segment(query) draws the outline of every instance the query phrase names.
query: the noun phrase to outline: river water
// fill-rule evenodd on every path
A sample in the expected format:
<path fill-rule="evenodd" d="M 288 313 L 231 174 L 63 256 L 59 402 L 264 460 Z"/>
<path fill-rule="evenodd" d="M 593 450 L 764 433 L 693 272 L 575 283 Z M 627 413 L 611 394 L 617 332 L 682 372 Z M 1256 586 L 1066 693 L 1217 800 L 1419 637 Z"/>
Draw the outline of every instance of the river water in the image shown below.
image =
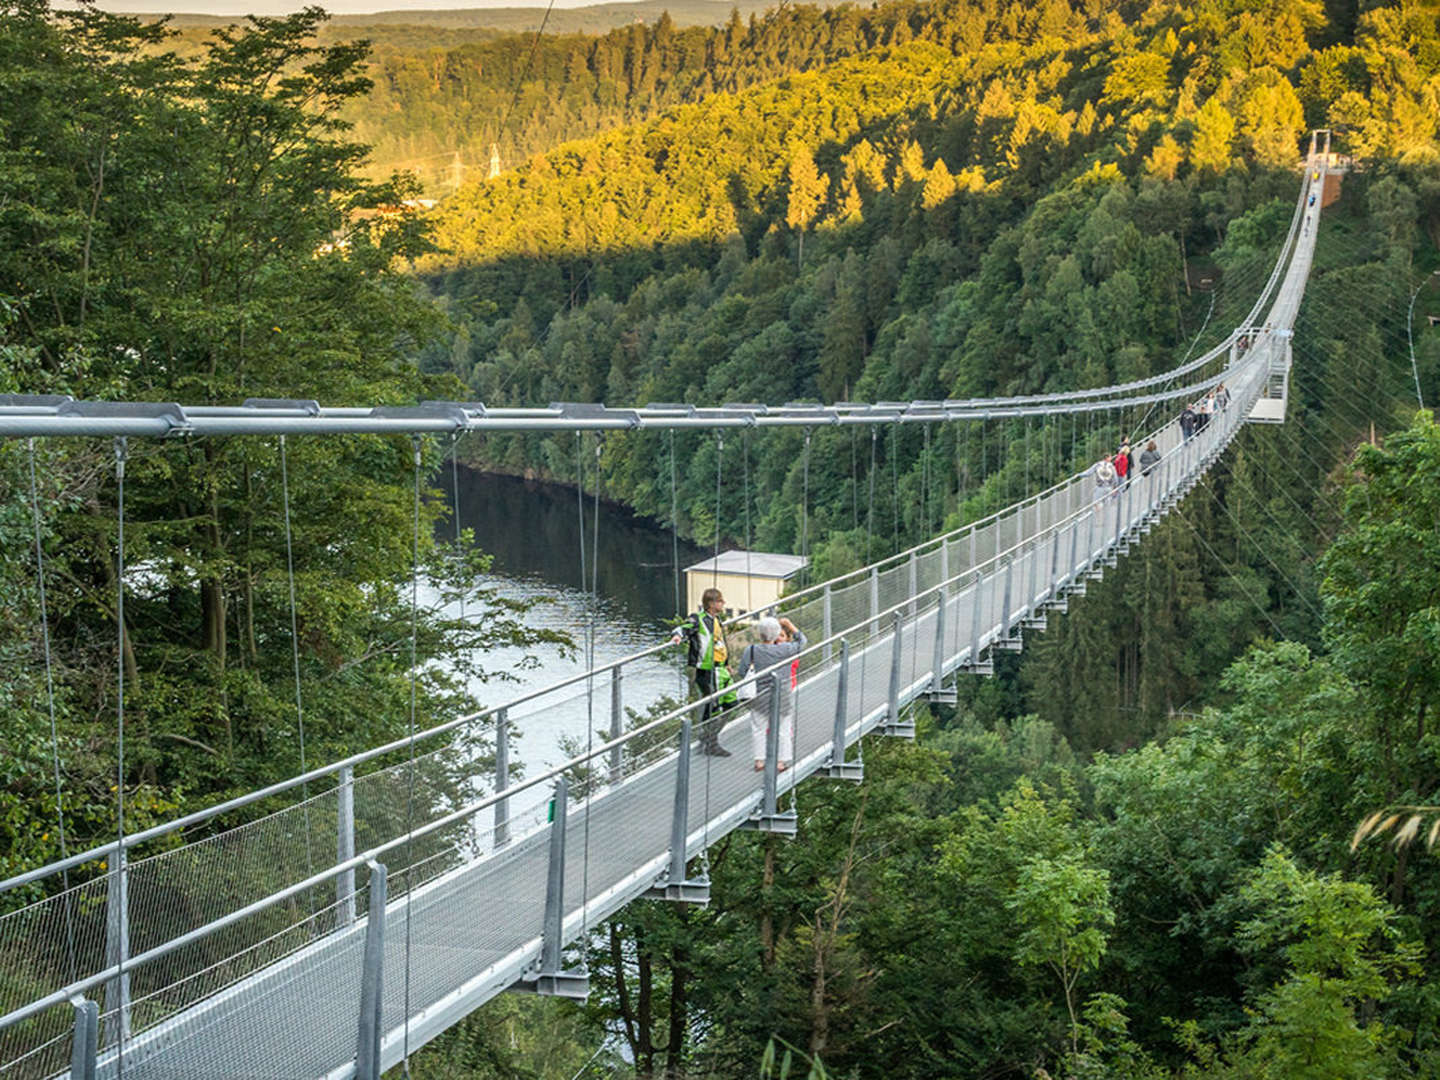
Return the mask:
<path fill-rule="evenodd" d="M 483 705 L 494 706 L 586 670 L 584 653 L 591 599 L 581 587 L 579 514 L 575 489 L 460 469 L 457 495 L 451 488 L 449 469 L 437 479 L 452 507 L 458 503 L 460 525 L 473 531 L 477 548 L 493 556 L 492 572 L 484 582 L 506 597 L 537 601 L 526 618 L 532 626 L 565 630 L 578 646 L 569 659 L 554 647 L 496 649 L 480 659 L 486 669 L 511 671 L 519 680 L 474 685 L 472 689 Z M 602 502 L 599 511 L 598 548 L 594 543 L 594 498 L 585 498 L 586 576 L 598 570 L 594 654 L 597 665 L 632 655 L 665 639 L 676 607 L 672 539 L 669 529 Z M 539 710 L 516 709 L 517 736 L 510 752 L 525 776 L 533 776 L 584 749 L 587 735 L 586 687 L 583 681 L 569 694 Z M 682 696 L 684 684 L 678 648 L 664 658 L 626 667 L 624 689 L 627 706 L 639 707 L 663 695 Z M 678 563 L 681 569 L 711 554 L 681 540 Z M 596 713 L 608 718 L 609 680 L 596 680 Z M 518 667 L 529 653 L 539 661 L 531 670 Z M 484 611 L 466 613 L 483 619 Z M 596 731 L 597 744 L 606 734 Z"/>

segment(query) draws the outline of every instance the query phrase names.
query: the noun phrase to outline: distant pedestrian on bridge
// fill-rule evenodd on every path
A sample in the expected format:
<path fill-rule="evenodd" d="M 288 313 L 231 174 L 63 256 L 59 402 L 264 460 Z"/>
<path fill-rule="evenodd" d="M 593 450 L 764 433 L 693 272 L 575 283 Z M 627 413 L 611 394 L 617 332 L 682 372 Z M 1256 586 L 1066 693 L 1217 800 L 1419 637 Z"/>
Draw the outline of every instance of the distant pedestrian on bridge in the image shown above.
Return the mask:
<path fill-rule="evenodd" d="M 1114 464 L 1107 458 L 1103 458 L 1092 467 L 1093 491 L 1093 501 L 1096 505 L 1096 512 L 1099 513 L 1099 504 L 1116 490 L 1117 476 Z"/>
<path fill-rule="evenodd" d="M 770 695 L 794 688 L 796 658 L 808 642 L 805 636 L 788 618 L 766 617 L 759 621 L 757 627 L 758 643 L 747 646 L 742 653 L 737 670 L 737 678 L 742 679 L 753 672 L 759 672 L 791 660 L 790 664 L 757 680 L 757 692 L 750 712 L 750 728 L 755 772 L 764 769 L 766 750 L 766 734 L 770 714 Z M 787 708 L 781 715 L 777 769 L 784 772 L 793 758 L 792 715 Z"/>
<path fill-rule="evenodd" d="M 708 701 L 702 706 L 699 729 L 702 753 L 719 757 L 731 756 L 718 741 L 722 712 L 738 700 L 733 690 L 723 694 L 733 681 L 728 666 L 728 652 L 722 618 L 725 608 L 724 597 L 718 588 L 710 588 L 703 591 L 700 611 L 693 614 L 673 632 L 671 643 L 677 644 L 684 640 L 688 642 L 687 665 L 693 668 L 696 688 L 701 698 L 709 698 L 719 693 L 718 699 Z"/>
<path fill-rule="evenodd" d="M 1179 423 L 1182 433 L 1183 441 L 1188 442 L 1198 428 L 1198 418 L 1194 408 L 1191 404 L 1186 404 L 1179 417 Z"/>
<path fill-rule="evenodd" d="M 1133 460 L 1127 438 L 1121 444 L 1112 461 L 1117 476 L 1116 487 L 1123 488 L 1127 486 L 1133 474 Z"/>
<path fill-rule="evenodd" d="M 1142 475 L 1149 476 L 1156 465 L 1160 462 L 1161 458 L 1155 440 L 1150 440 L 1142 452 L 1139 463 Z"/>

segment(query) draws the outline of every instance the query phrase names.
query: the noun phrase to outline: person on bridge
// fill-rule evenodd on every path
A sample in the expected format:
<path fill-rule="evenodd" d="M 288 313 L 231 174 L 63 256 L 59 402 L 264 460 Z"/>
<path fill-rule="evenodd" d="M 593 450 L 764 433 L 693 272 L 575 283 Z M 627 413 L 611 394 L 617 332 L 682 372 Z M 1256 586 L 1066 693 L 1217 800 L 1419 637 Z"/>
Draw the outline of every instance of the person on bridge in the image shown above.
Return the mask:
<path fill-rule="evenodd" d="M 1149 476 L 1156 465 L 1160 462 L 1161 458 L 1155 440 L 1150 440 L 1141 454 L 1139 465 L 1143 476 Z"/>
<path fill-rule="evenodd" d="M 1112 460 L 1117 477 L 1116 486 L 1122 489 L 1128 485 L 1133 471 L 1132 466 L 1133 461 L 1128 440 L 1123 440 Z"/>
<path fill-rule="evenodd" d="M 780 692 L 785 688 L 794 689 L 796 679 L 795 660 L 808 642 L 805 636 L 788 618 L 767 617 L 757 623 L 758 643 L 747 646 L 742 653 L 737 670 L 737 678 L 792 661 L 778 673 L 773 672 L 757 680 L 757 692 L 751 707 L 750 724 L 754 769 L 758 772 L 764 768 L 771 695 Z M 783 771 L 787 769 L 793 756 L 793 713 L 788 709 L 782 709 L 776 769 Z"/>
<path fill-rule="evenodd" d="M 1198 418 L 1193 405 L 1187 404 L 1180 414 L 1179 420 L 1183 441 L 1188 442 L 1195 432 L 1198 425 Z"/>
<path fill-rule="evenodd" d="M 1092 468 L 1092 475 L 1094 486 L 1093 501 L 1096 505 L 1096 513 L 1099 514 L 1099 504 L 1116 490 L 1117 476 L 1114 464 L 1107 458 L 1103 458 Z"/>
<path fill-rule="evenodd" d="M 1215 404 L 1218 409 L 1223 410 L 1227 408 L 1232 397 L 1223 382 L 1217 384 L 1214 393 Z"/>
<path fill-rule="evenodd" d="M 728 652 L 722 619 L 725 607 L 723 595 L 716 587 L 703 591 L 700 611 L 693 614 L 673 632 L 671 644 L 688 641 L 687 666 L 693 668 L 696 688 L 701 698 L 713 698 L 702 706 L 698 732 L 703 753 L 719 757 L 731 756 L 718 741 L 722 712 L 738 700 L 733 690 L 724 693 L 733 681 L 728 667 Z"/>

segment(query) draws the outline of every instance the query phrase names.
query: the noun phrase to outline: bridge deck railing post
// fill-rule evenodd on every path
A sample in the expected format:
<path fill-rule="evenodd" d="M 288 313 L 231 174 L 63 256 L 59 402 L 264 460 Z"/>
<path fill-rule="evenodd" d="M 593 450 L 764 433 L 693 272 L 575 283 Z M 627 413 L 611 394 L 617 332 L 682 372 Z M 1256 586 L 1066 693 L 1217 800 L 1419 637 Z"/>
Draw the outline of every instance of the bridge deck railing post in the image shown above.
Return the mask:
<path fill-rule="evenodd" d="M 74 1025 L 72 1039 L 71 1063 L 70 1080 L 96 1080 L 99 1027 L 99 1003 L 82 998 L 72 1000 L 74 1008 Z"/>
<path fill-rule="evenodd" d="M 888 699 L 887 727 L 893 728 L 899 726 L 899 695 L 903 658 L 902 648 L 903 644 L 902 631 L 903 626 L 901 613 L 895 612 L 892 621 L 892 659 L 888 687 Z"/>
<path fill-rule="evenodd" d="M 130 939 L 128 893 L 128 852 L 117 844 L 115 853 L 108 858 L 106 905 L 106 967 L 116 967 L 127 963 L 130 957 Z M 106 1009 L 113 1012 L 114 1018 L 106 1025 L 105 1046 L 113 1046 L 129 1039 L 130 1032 L 130 1009 L 131 999 L 130 976 L 127 971 L 106 983 Z"/>
<path fill-rule="evenodd" d="M 1011 617 L 1013 558 L 1007 558 L 1004 571 L 1001 617 L 998 633 L 1002 639 L 1006 639 L 1010 636 L 1011 622 Z"/>
<path fill-rule="evenodd" d="M 500 708 L 495 715 L 495 789 L 497 793 L 507 790 L 510 786 L 508 709 Z M 494 805 L 494 847 L 500 847 L 509 842 L 509 798 L 501 798 Z"/>
<path fill-rule="evenodd" d="M 780 726 L 783 718 L 781 681 L 778 676 L 772 678 L 770 694 L 768 722 L 766 736 L 766 754 L 763 773 L 762 814 L 767 819 L 775 819 L 778 811 L 778 777 Z"/>
<path fill-rule="evenodd" d="M 669 880 L 678 884 L 686 878 L 686 850 L 688 835 L 688 811 L 690 795 L 691 737 L 692 719 L 687 715 L 682 721 L 679 739 L 679 753 L 677 761 L 676 782 L 671 835 L 669 874 Z"/>
<path fill-rule="evenodd" d="M 337 862 L 344 864 L 355 856 L 354 777 L 353 766 L 347 765 L 339 769 L 337 795 L 337 837 L 336 850 Z M 355 904 L 356 894 L 354 868 L 340 872 L 336 885 L 339 923 L 343 927 L 353 925 L 356 918 Z"/>
<path fill-rule="evenodd" d="M 908 595 L 910 599 L 909 612 L 912 618 L 916 615 L 918 608 L 918 552 L 912 550 L 908 560 Z"/>
<path fill-rule="evenodd" d="M 828 663 L 832 657 L 832 647 L 829 641 L 833 634 L 833 608 L 832 585 L 827 582 L 824 587 L 822 594 L 822 635 L 826 643 L 824 647 L 824 660 Z"/>
<path fill-rule="evenodd" d="M 542 922 L 542 952 L 540 966 L 541 976 L 558 972 L 560 968 L 563 935 L 565 856 L 569 785 L 568 778 L 562 775 L 557 782 L 553 799 L 552 819 L 550 825 L 547 882 Z"/>
<path fill-rule="evenodd" d="M 982 603 L 982 590 L 984 579 L 977 569 L 974 573 L 971 587 L 973 603 L 970 640 L 970 667 L 980 669 L 980 642 L 982 627 L 983 610 Z"/>
<path fill-rule="evenodd" d="M 863 779 L 863 766 L 861 762 L 847 763 L 845 759 L 847 748 L 849 661 L 849 645 L 847 639 L 842 638 L 839 643 L 836 698 L 833 723 L 830 758 L 826 768 L 826 775 L 832 778 L 858 780 Z"/>
<path fill-rule="evenodd" d="M 872 566 L 870 571 L 869 580 L 870 614 L 872 620 L 878 619 L 880 613 L 879 582 L 879 571 L 877 566 Z"/>
<path fill-rule="evenodd" d="M 356 1080 L 379 1080 L 381 1072 L 381 1055 L 385 921 L 387 894 L 387 867 L 373 860 L 368 863 L 369 875 L 369 891 L 368 914 L 362 964 L 360 1007 L 356 1060 Z"/>
<path fill-rule="evenodd" d="M 618 664 L 612 668 L 611 692 L 611 713 L 609 733 L 611 741 L 619 740 L 624 730 L 623 694 L 622 690 L 623 674 L 622 666 Z M 623 745 L 616 745 L 609 753 L 609 771 L 611 784 L 617 784 L 623 776 Z"/>
<path fill-rule="evenodd" d="M 1051 530 L 1051 556 L 1048 580 L 1047 601 L 1054 601 L 1058 599 L 1058 592 L 1060 577 L 1060 557 L 1062 528 L 1057 523 Z"/>
<path fill-rule="evenodd" d="M 946 612 L 948 596 L 946 588 L 942 586 L 938 594 L 938 602 L 936 610 L 936 624 L 932 663 L 931 694 L 938 699 L 943 693 L 944 664 L 945 660 Z"/>
<path fill-rule="evenodd" d="M 686 716 L 682 721 L 680 728 L 670 846 L 670 860 L 663 879 L 651 888 L 647 895 L 660 899 L 705 904 L 709 901 L 709 883 L 707 879 L 690 881 L 687 870 L 688 818 L 691 788 L 692 740 L 692 717 Z"/>

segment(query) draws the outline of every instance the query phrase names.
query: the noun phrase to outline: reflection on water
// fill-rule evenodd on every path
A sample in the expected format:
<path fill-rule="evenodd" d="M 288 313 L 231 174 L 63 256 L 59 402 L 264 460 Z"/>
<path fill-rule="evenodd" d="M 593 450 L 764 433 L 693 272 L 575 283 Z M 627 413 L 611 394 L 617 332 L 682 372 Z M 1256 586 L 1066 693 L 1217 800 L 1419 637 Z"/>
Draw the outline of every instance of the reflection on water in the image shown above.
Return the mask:
<path fill-rule="evenodd" d="M 484 705 L 495 705 L 585 670 L 584 646 L 591 613 L 589 595 L 581 591 L 579 518 L 574 490 L 461 469 L 458 498 L 460 525 L 473 531 L 478 548 L 494 556 L 493 572 L 486 582 L 508 597 L 539 601 L 527 617 L 534 626 L 567 632 L 579 647 L 568 660 L 554 647 L 537 648 L 538 667 L 516 671 L 525 649 L 494 649 L 480 660 L 487 671 L 510 670 L 519 681 L 493 681 L 472 688 Z M 665 639 L 676 604 L 670 531 L 602 503 L 599 513 L 598 572 L 594 651 L 597 665 L 635 654 Z M 512 755 L 531 776 L 565 760 L 587 744 L 587 720 L 594 719 L 596 743 L 604 741 L 609 715 L 609 681 L 596 680 L 593 701 L 585 684 L 513 714 L 519 733 Z M 633 709 L 664 695 L 682 694 L 681 652 L 678 648 L 660 659 L 626 667 L 624 685 L 625 703 Z M 585 539 L 588 577 L 595 521 L 593 499 L 585 499 Z M 681 540 L 678 548 L 681 569 L 708 554 Z M 441 479 L 448 499 L 454 501 L 448 469 Z M 468 613 L 482 619 L 484 611 Z"/>

